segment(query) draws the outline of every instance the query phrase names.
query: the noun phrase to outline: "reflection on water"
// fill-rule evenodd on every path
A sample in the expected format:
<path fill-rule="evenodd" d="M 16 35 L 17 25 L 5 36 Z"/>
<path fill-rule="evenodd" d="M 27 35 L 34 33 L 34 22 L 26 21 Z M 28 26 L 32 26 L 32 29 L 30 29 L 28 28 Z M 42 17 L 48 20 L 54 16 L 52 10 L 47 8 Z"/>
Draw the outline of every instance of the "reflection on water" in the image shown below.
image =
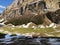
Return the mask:
<path fill-rule="evenodd" d="M 22 36 L 23 35 L 17 35 L 19 36 L 15 35 L 13 36 L 9 34 L 10 35 L 5 35 L 5 38 L 0 38 L 0 45 L 60 45 L 60 38 L 43 38 L 39 37 L 35 38 Z"/>

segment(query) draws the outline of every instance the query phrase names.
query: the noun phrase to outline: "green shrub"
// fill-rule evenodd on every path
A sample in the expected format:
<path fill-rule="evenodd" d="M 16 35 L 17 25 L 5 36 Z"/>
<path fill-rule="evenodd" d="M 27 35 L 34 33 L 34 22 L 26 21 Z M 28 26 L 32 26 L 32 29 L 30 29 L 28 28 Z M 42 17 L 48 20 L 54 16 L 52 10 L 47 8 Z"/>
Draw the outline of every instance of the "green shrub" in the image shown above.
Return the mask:
<path fill-rule="evenodd" d="M 33 15 L 24 15 L 22 16 L 17 16 L 13 18 L 12 18 L 5 23 L 5 24 L 9 24 L 10 23 L 14 25 L 18 25 L 27 24 L 27 23 L 32 22 L 36 24 L 42 24 L 43 22 L 43 17 L 40 15 L 35 15 L 37 16 Z"/>
<path fill-rule="evenodd" d="M 32 18 L 33 15 L 24 15 L 22 16 L 17 16 L 13 18 L 12 18 L 5 23 L 6 24 L 12 23 L 14 25 L 20 25 L 29 23 L 31 18 Z"/>

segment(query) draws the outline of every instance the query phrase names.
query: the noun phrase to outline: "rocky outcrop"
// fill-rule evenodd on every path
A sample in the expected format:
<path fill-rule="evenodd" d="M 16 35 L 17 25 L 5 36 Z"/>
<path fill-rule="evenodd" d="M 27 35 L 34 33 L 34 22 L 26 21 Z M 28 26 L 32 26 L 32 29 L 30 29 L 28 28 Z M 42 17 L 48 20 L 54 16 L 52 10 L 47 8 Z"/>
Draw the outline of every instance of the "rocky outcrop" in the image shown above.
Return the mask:
<path fill-rule="evenodd" d="M 3 14 L 2 14 L 5 19 L 7 19 L 17 16 L 21 15 L 19 16 L 26 15 L 40 15 L 44 14 L 49 11 L 54 11 L 58 9 L 59 9 L 60 5 L 60 1 L 58 0 L 14 0 L 14 2 L 3 11 Z M 52 22 L 50 21 L 48 16 L 48 19 L 46 15 L 45 17 L 47 18 L 44 18 L 46 22 L 44 23 L 50 22 L 48 23 Z M 55 16 L 54 15 L 54 17 L 55 17 Z"/>
<path fill-rule="evenodd" d="M 7 17 L 12 17 L 13 14 L 13 17 L 17 15 L 25 15 L 39 13 L 37 11 L 42 9 L 47 7 L 45 7 L 45 2 L 40 0 L 39 1 L 31 0 L 30 1 L 26 0 L 15 0 L 13 3 L 4 10 L 3 15 Z"/>

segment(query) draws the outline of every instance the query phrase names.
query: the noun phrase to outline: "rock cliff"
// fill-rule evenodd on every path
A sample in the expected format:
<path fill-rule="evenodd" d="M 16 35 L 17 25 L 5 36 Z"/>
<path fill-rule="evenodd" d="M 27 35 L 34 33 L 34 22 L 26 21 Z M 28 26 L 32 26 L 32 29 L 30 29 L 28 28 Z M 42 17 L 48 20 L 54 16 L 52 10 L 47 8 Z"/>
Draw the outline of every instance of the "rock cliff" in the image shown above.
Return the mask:
<path fill-rule="evenodd" d="M 54 11 L 53 12 L 60 8 L 60 0 L 14 0 L 14 2 L 3 11 L 3 14 L 2 14 L 5 19 L 7 19 L 17 16 L 22 15 L 20 16 L 25 15 L 31 15 L 31 14 L 35 15 L 39 15 L 44 14 L 50 11 Z M 47 16 L 44 17 L 46 17 L 45 20 L 47 22 L 51 22 Z"/>

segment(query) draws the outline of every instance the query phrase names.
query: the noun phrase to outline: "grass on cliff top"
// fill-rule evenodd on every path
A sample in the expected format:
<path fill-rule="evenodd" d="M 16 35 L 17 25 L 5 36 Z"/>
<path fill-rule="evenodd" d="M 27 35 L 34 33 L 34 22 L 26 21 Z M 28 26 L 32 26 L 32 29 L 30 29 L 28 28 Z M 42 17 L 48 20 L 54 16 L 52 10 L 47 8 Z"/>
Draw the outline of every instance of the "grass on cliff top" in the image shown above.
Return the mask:
<path fill-rule="evenodd" d="M 28 33 L 33 32 L 38 33 L 43 32 L 41 33 L 48 32 L 46 33 L 50 32 L 54 32 L 54 29 L 52 28 L 39 28 L 35 29 L 31 28 L 25 28 L 13 27 L 2 27 L 1 30 L 8 31 L 14 33 L 14 32 L 23 33 Z"/>
<path fill-rule="evenodd" d="M 55 37 L 60 37 L 60 31 L 59 33 L 60 30 L 58 30 L 51 28 L 39 28 L 35 29 L 29 28 L 25 28 L 13 27 L 14 28 L 10 27 L 4 27 L 0 28 L 0 30 L 2 30 L 7 31 L 13 34 L 18 33 L 24 34 L 27 33 L 35 32 L 36 34 L 39 33 L 43 35 L 44 36 L 48 35 L 46 36 L 50 35 L 53 35 L 53 37 L 57 36 Z M 3 31 L 2 33 L 4 33 Z M 56 33 L 56 31 L 57 31 L 57 32 Z"/>

